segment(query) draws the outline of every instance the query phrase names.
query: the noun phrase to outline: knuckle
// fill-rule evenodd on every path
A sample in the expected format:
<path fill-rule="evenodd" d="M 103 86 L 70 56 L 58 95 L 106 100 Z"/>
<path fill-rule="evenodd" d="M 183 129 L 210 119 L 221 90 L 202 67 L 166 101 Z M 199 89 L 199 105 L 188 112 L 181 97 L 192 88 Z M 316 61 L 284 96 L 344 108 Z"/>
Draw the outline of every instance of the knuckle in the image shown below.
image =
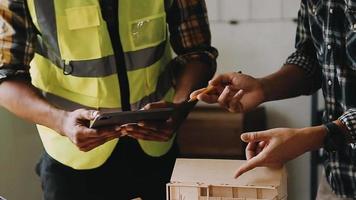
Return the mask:
<path fill-rule="evenodd" d="M 82 134 L 83 133 L 78 132 L 80 133 L 75 134 L 75 135 L 73 139 L 78 143 L 83 139 Z"/>
<path fill-rule="evenodd" d="M 235 104 L 239 103 L 240 101 L 240 100 L 239 96 L 235 96 L 235 94 L 232 98 L 231 102 Z"/>
<path fill-rule="evenodd" d="M 249 135 L 251 140 L 253 141 L 257 139 L 257 132 L 254 132 Z"/>
<path fill-rule="evenodd" d="M 77 110 L 73 111 L 76 113 L 82 113 L 87 111 L 87 110 L 82 108 Z"/>
<path fill-rule="evenodd" d="M 144 109 L 151 109 L 152 108 L 152 104 L 148 104 L 144 106 Z"/>
<path fill-rule="evenodd" d="M 226 107 L 226 104 L 223 98 L 219 98 L 217 102 L 218 102 L 218 104 L 222 107 Z"/>
<path fill-rule="evenodd" d="M 72 140 L 73 143 L 78 146 L 80 144 L 78 138 L 77 137 L 73 137 Z"/>
<path fill-rule="evenodd" d="M 82 138 L 84 135 L 84 133 L 83 132 L 78 130 L 79 131 L 75 131 L 75 136 L 74 137 L 78 139 Z"/>

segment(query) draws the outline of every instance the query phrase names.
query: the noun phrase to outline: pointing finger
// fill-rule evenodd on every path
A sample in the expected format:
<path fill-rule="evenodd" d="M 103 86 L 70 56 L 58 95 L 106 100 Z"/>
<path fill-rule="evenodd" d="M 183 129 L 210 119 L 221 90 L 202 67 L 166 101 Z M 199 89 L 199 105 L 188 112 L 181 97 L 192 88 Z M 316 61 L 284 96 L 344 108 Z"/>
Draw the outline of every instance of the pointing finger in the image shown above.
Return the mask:
<path fill-rule="evenodd" d="M 251 170 L 260 165 L 261 162 L 262 164 L 262 159 L 261 155 L 257 155 L 259 156 L 254 157 L 247 161 L 242 165 L 240 167 L 236 172 L 235 174 L 235 178 L 237 178 L 243 174 L 244 173 Z"/>
<path fill-rule="evenodd" d="M 260 132 L 252 132 L 244 133 L 241 135 L 241 139 L 245 142 L 256 142 L 270 139 L 270 137 L 266 132 L 262 131 Z"/>

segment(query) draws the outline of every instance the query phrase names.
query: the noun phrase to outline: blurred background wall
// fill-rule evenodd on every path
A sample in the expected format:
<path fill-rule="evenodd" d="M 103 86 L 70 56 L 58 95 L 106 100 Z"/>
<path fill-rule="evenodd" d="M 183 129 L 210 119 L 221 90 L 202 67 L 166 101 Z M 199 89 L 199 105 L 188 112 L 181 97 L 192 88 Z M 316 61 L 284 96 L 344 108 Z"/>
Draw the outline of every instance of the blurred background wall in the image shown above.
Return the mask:
<path fill-rule="evenodd" d="M 241 70 L 244 73 L 258 77 L 262 77 L 279 69 L 285 61 L 288 56 L 294 51 L 294 45 L 296 29 L 296 24 L 293 20 L 297 18 L 300 2 L 295 0 L 207 0 L 209 15 L 211 23 L 212 37 L 213 45 L 218 48 L 219 52 L 218 65 L 218 73 Z M 265 105 L 267 112 L 267 124 L 269 128 L 282 127 L 302 127 L 309 126 L 311 121 L 310 110 L 311 98 L 305 96 L 297 98 L 267 103 Z M 288 163 L 288 200 L 308 200 L 310 197 L 310 155 L 308 153 Z"/>
<path fill-rule="evenodd" d="M 0 196 L 2 196 L 8 200 L 41 200 L 41 190 L 39 180 L 34 170 L 37 162 L 42 152 L 42 148 L 39 137 L 36 131 L 35 126 L 16 117 L 3 109 L 0 109 Z"/>

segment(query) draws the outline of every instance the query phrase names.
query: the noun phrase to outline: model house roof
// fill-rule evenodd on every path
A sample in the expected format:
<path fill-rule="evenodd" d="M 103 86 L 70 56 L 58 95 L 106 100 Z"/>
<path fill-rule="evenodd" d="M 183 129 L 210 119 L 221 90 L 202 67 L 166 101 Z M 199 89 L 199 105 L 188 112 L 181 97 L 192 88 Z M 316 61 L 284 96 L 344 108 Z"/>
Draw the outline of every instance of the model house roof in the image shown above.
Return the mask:
<path fill-rule="evenodd" d="M 204 186 L 208 185 L 219 186 L 238 187 L 257 188 L 271 188 L 269 189 L 280 187 L 286 175 L 284 168 L 276 169 L 272 169 L 264 167 L 258 167 L 242 175 L 236 179 L 234 178 L 234 174 L 237 168 L 247 161 L 235 160 L 190 159 L 177 159 L 171 179 L 171 184 L 177 185 L 194 186 Z"/>

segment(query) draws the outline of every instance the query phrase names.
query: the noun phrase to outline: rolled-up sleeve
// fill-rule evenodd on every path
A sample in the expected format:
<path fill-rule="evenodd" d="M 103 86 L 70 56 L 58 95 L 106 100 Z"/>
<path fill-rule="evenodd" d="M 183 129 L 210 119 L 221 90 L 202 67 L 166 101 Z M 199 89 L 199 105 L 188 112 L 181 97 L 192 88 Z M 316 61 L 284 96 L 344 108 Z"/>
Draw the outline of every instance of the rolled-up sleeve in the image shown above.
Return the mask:
<path fill-rule="evenodd" d="M 339 119 L 347 128 L 349 132 L 349 133 L 354 141 L 356 141 L 356 108 L 352 108 L 350 109 L 349 109 L 345 112 L 344 112 L 342 116 L 339 117 Z"/>
<path fill-rule="evenodd" d="M 34 46 L 33 44 L 35 33 L 33 25 L 28 13 L 25 0 L 1 0 L 0 3 L 0 82 L 2 78 L 3 79 L 19 76 L 26 78 L 30 78 L 29 71 L 29 66 L 32 59 L 34 55 Z"/>
<path fill-rule="evenodd" d="M 176 60 L 182 62 L 188 62 L 194 60 L 200 60 L 204 62 L 208 62 L 215 70 L 216 64 L 216 59 L 218 55 L 218 51 L 213 47 L 211 45 L 211 36 L 207 13 L 206 5 L 204 0 L 174 0 L 167 14 L 167 22 L 169 26 L 170 36 L 170 41 L 173 49 L 178 56 L 177 56 Z"/>
<path fill-rule="evenodd" d="M 292 64 L 297 66 L 301 68 L 305 73 L 307 78 L 313 80 L 308 93 L 306 94 L 311 94 L 318 90 L 321 86 L 322 79 L 321 72 L 321 68 L 317 60 L 316 51 L 312 40 L 310 31 L 309 24 L 306 0 L 302 0 L 300 8 L 298 15 L 298 19 L 297 26 L 295 47 L 296 49 L 286 60 L 285 64 Z"/>

